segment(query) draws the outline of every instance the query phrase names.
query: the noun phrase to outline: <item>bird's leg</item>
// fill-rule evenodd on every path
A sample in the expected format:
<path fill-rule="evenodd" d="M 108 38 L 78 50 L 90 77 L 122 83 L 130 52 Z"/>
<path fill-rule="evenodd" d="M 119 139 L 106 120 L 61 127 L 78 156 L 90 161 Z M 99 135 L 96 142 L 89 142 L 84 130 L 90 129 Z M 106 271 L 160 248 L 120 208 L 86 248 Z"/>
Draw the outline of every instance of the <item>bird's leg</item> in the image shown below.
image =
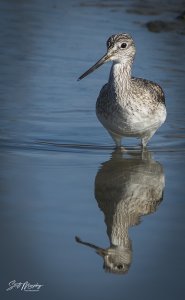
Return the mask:
<path fill-rule="evenodd" d="M 108 131 L 115 143 L 116 144 L 116 148 L 120 148 L 121 146 L 121 141 L 122 137 L 116 134 L 111 132 L 112 131 Z"/>
<path fill-rule="evenodd" d="M 141 140 L 141 145 L 142 149 L 145 149 L 148 141 L 149 139 L 145 136 L 146 137 L 142 137 Z"/>
<path fill-rule="evenodd" d="M 148 142 L 154 134 L 156 131 L 156 129 L 150 132 L 147 132 L 149 133 L 141 138 L 141 143 L 142 149 L 145 149 Z"/>
<path fill-rule="evenodd" d="M 142 147 L 141 156 L 142 160 L 144 160 L 147 161 L 145 160 L 151 161 L 152 159 L 152 153 L 148 151 L 147 147 L 143 148 Z"/>

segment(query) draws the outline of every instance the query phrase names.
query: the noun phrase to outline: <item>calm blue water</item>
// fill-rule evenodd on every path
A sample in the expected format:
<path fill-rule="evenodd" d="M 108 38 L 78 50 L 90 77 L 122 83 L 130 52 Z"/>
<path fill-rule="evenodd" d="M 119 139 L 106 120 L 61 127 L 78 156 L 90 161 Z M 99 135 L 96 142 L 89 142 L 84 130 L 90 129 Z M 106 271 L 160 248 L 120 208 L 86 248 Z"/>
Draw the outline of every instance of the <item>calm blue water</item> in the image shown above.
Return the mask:
<path fill-rule="evenodd" d="M 38 299 L 88 299 L 163 300 L 184 299 L 185 245 L 184 237 L 185 229 L 184 156 L 185 152 L 184 99 L 184 81 L 185 69 L 184 58 L 185 40 L 184 36 L 175 32 L 151 33 L 145 28 L 144 23 L 150 20 L 158 18 L 174 19 L 178 12 L 169 9 L 156 16 L 151 15 L 131 14 L 126 11 L 138 5 L 139 1 L 53 1 L 30 0 L 26 1 L 0 0 L 1 39 L 0 58 L 0 145 L 1 177 L 0 194 L 1 203 L 0 218 L 1 246 L 0 251 L 1 278 L 0 283 L 0 294 L 2 299 L 26 299 L 30 297 Z M 77 78 L 104 54 L 106 39 L 112 34 L 119 32 L 130 32 L 135 39 L 137 51 L 134 67 L 134 75 L 158 82 L 165 90 L 168 115 L 167 121 L 152 139 L 147 152 L 142 158 L 136 139 L 126 139 L 122 141 L 128 150 L 126 153 L 115 153 L 113 142 L 96 118 L 95 111 L 95 103 L 100 88 L 107 81 L 110 64 L 104 66 L 82 81 L 77 83 Z M 39 292 L 27 292 L 19 288 L 5 291 L 13 280 L 44 285 Z M 79 237 L 83 242 L 96 245 L 99 249 L 99 255 L 92 247 L 75 242 L 75 236 Z M 110 244 L 115 240 L 118 245 L 114 250 Z M 112 271 L 119 265 L 119 275 Z M 121 272 L 124 265 L 127 272 Z"/>

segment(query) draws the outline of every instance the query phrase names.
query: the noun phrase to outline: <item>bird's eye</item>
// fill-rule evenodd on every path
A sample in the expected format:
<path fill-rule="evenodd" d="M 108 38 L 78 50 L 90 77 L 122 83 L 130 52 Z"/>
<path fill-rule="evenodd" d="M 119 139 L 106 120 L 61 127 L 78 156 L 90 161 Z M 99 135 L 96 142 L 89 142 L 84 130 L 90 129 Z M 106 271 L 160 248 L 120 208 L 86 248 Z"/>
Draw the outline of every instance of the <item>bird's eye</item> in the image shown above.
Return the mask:
<path fill-rule="evenodd" d="M 121 264 L 117 265 L 118 270 L 119 269 L 122 269 L 124 267 L 122 266 L 124 265 Z"/>
<path fill-rule="evenodd" d="M 126 48 L 127 46 L 127 44 L 126 43 L 122 43 L 121 46 L 121 48 Z"/>

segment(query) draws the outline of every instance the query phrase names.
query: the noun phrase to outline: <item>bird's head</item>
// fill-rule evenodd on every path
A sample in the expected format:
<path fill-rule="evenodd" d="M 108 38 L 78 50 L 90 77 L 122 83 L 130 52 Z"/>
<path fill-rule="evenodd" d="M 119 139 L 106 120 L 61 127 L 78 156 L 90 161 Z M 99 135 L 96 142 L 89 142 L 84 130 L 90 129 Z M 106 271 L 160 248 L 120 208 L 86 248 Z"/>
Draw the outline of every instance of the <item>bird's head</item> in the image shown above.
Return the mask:
<path fill-rule="evenodd" d="M 98 68 L 103 64 L 109 61 L 120 63 L 124 65 L 131 64 L 133 61 L 135 54 L 136 51 L 134 42 L 131 36 L 125 33 L 120 33 L 122 34 L 116 34 L 111 36 L 107 41 L 107 51 L 105 55 L 99 60 L 89 69 L 83 74 L 78 78 L 79 81 L 91 73 Z"/>

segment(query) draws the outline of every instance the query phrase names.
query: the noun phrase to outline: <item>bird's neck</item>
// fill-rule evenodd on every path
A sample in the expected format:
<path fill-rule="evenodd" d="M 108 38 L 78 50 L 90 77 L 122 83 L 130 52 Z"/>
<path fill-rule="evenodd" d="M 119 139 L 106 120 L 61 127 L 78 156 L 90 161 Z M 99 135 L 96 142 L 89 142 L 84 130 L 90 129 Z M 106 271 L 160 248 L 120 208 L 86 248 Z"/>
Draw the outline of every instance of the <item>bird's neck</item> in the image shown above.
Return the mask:
<path fill-rule="evenodd" d="M 113 62 L 110 73 L 109 80 L 109 84 L 111 91 L 111 93 L 114 93 L 117 99 L 121 98 L 121 95 L 125 94 L 129 89 L 131 81 L 131 71 L 132 63 L 128 63 L 126 64 L 118 62 Z"/>

